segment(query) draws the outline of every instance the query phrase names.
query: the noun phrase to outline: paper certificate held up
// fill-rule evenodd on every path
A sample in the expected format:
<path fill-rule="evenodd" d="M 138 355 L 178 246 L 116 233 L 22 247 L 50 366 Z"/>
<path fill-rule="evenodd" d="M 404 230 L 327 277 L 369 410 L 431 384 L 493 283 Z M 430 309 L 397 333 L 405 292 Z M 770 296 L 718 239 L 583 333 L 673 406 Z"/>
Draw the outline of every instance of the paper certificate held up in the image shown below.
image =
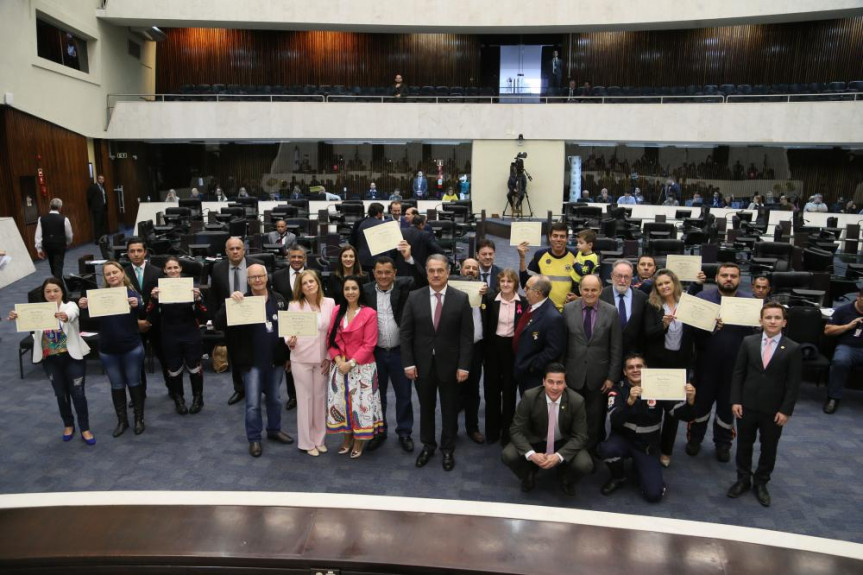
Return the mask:
<path fill-rule="evenodd" d="M 684 255 L 668 254 L 666 261 L 666 268 L 674 272 L 680 281 L 697 281 L 698 275 L 702 268 L 702 259 L 700 255 Z"/>
<path fill-rule="evenodd" d="M 400 228 L 399 223 L 395 221 L 391 221 L 368 228 L 363 231 L 372 256 L 396 249 L 398 244 L 403 238 Z"/>
<path fill-rule="evenodd" d="M 43 302 L 45 303 L 15 304 L 15 311 L 17 315 L 16 328 L 18 332 L 27 332 L 41 330 L 58 330 L 61 322 L 54 316 L 58 311 L 58 304 L 55 302 Z"/>
<path fill-rule="evenodd" d="M 717 318 L 719 317 L 720 305 L 683 293 L 682 295 L 675 314 L 676 319 L 685 324 L 701 329 L 712 332 L 715 328 Z"/>
<path fill-rule="evenodd" d="M 686 369 L 661 369 L 643 368 L 641 374 L 642 378 L 641 385 L 642 389 L 641 398 L 647 400 L 658 400 L 656 401 L 669 400 L 679 401 L 685 399 Z"/>
<path fill-rule="evenodd" d="M 95 318 L 114 315 L 120 315 L 129 313 L 130 307 L 128 300 L 128 293 L 126 287 L 119 287 L 115 288 L 106 288 L 91 290 L 87 290 L 87 305 L 90 317 Z"/>
<path fill-rule="evenodd" d="M 318 334 L 319 316 L 319 312 L 283 311 L 278 311 L 278 317 L 279 337 L 290 337 L 294 336 L 303 337 L 316 337 Z"/>
<path fill-rule="evenodd" d="M 723 296 L 721 300 L 720 318 L 724 324 L 756 327 L 760 325 L 761 312 L 763 305 L 763 300 L 755 298 L 729 297 Z"/>
<path fill-rule="evenodd" d="M 228 326 L 234 326 L 266 323 L 266 298 L 263 296 L 246 296 L 239 302 L 230 297 L 225 300 L 226 316 Z"/>
<path fill-rule="evenodd" d="M 469 298 L 469 303 L 471 307 L 480 307 L 482 301 L 482 297 L 479 292 L 486 283 L 479 281 L 451 280 L 448 281 L 448 285 L 467 294 Z"/>
<path fill-rule="evenodd" d="M 159 278 L 158 282 L 159 294 L 159 302 L 163 304 L 174 303 L 190 303 L 194 301 L 194 278 Z"/>
<path fill-rule="evenodd" d="M 510 246 L 517 246 L 524 242 L 531 246 L 538 246 L 542 245 L 542 222 L 512 222 L 510 230 Z"/>

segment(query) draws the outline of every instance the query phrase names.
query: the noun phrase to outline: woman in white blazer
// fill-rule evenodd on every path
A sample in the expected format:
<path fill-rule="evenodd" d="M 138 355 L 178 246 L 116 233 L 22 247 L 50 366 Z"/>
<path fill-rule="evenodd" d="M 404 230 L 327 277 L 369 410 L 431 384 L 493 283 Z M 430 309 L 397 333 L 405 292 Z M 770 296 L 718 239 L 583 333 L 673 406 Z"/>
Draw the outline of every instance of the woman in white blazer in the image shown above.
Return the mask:
<path fill-rule="evenodd" d="M 76 413 L 82 439 L 89 445 L 95 445 L 95 438 L 89 428 L 88 406 L 85 394 L 85 374 L 86 368 L 85 357 L 91 349 L 80 335 L 78 306 L 66 301 L 66 293 L 61 281 L 55 278 L 47 278 L 42 285 L 42 292 L 46 302 L 54 302 L 58 303 L 57 320 L 57 330 L 38 330 L 33 333 L 33 363 L 42 363 L 45 372 L 52 384 L 64 424 L 63 441 L 69 441 L 73 438 L 75 430 L 75 419 L 72 412 L 72 405 Z M 18 319 L 16 312 L 12 311 L 9 315 L 10 320 Z"/>
<path fill-rule="evenodd" d="M 320 278 L 315 271 L 307 270 L 299 275 L 297 282 L 299 289 L 294 288 L 294 297 L 289 306 L 289 311 L 300 312 L 314 312 L 318 314 L 317 319 L 318 333 L 314 336 L 295 336 L 286 338 L 286 342 L 291 351 L 291 366 L 297 393 L 297 405 L 298 447 L 314 457 L 327 451 L 325 444 L 327 409 L 327 379 L 330 367 L 330 362 L 327 352 L 327 334 L 335 304 L 334 299 L 324 297 Z"/>

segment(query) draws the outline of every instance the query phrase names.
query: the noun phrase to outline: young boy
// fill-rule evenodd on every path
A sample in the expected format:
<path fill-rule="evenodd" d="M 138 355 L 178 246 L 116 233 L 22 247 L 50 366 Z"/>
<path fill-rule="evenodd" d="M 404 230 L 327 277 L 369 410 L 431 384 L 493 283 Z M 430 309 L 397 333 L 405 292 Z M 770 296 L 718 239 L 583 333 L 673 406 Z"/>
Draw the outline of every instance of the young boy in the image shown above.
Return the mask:
<path fill-rule="evenodd" d="M 761 505 L 768 507 L 771 501 L 766 486 L 775 464 L 778 443 L 783 427 L 791 416 L 798 396 L 802 367 L 802 358 L 798 344 L 783 335 L 782 330 L 786 324 L 786 309 L 776 302 L 767 302 L 762 309 L 760 323 L 764 332 L 745 337 L 738 353 L 732 379 L 731 394 L 732 412 L 738 420 L 738 439 L 736 456 L 737 480 L 728 491 L 728 497 L 736 498 L 748 491 L 753 483 L 756 497 Z M 760 434 L 761 454 L 752 480 L 752 455 L 756 434 Z"/>
<path fill-rule="evenodd" d="M 572 290 L 575 293 L 579 293 L 579 286 L 583 277 L 594 273 L 599 264 L 598 256 L 593 251 L 593 245 L 596 239 L 596 233 L 592 230 L 582 230 L 576 235 L 577 241 L 577 252 L 571 273 L 573 285 Z"/>

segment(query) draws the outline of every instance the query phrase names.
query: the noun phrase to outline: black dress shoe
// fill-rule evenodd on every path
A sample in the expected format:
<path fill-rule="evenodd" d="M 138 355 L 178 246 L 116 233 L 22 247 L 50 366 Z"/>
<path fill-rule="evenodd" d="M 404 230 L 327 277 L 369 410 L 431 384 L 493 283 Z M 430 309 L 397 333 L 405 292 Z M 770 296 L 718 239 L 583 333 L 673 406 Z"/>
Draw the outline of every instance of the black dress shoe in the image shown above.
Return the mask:
<path fill-rule="evenodd" d="M 369 441 L 365 448 L 365 451 L 373 451 L 379 448 L 387 438 L 386 434 L 377 435 Z"/>
<path fill-rule="evenodd" d="M 687 455 L 692 456 L 696 456 L 700 452 L 701 446 L 700 442 L 695 441 L 690 439 L 685 446 L 685 451 Z"/>
<path fill-rule="evenodd" d="M 618 478 L 612 477 L 603 485 L 601 489 L 601 493 L 606 496 L 610 495 L 617 490 L 626 482 L 626 478 L 622 477 Z"/>
<path fill-rule="evenodd" d="M 751 486 L 750 482 L 742 480 L 739 480 L 731 486 L 728 491 L 726 495 L 730 498 L 736 498 L 746 492 L 750 490 Z"/>
<path fill-rule="evenodd" d="M 414 450 L 414 443 L 411 438 L 412 437 L 407 436 L 399 437 L 399 442 L 402 448 L 405 452 L 412 453 Z"/>
<path fill-rule="evenodd" d="M 532 491 L 535 486 L 535 479 L 536 471 L 532 469 L 527 472 L 526 476 L 522 479 L 521 486 L 521 491 L 526 493 Z"/>
<path fill-rule="evenodd" d="M 566 496 L 573 497 L 576 495 L 575 485 L 573 482 L 565 481 L 560 482 L 561 489 Z"/>
<path fill-rule="evenodd" d="M 450 471 L 454 468 L 455 464 L 454 455 L 450 452 L 444 452 L 443 457 L 442 464 L 444 471 Z"/>
<path fill-rule="evenodd" d="M 715 451 L 715 456 L 718 462 L 726 463 L 730 461 L 730 446 L 724 445 L 717 445 Z"/>
<path fill-rule="evenodd" d="M 233 405 L 245 399 L 245 393 L 243 392 L 239 392 L 235 391 L 228 401 L 228 405 Z"/>
<path fill-rule="evenodd" d="M 478 431 L 469 432 L 468 435 L 470 439 L 476 443 L 481 444 L 485 444 L 485 437 L 482 433 Z"/>
<path fill-rule="evenodd" d="M 765 484 L 758 484 L 758 483 L 754 485 L 754 489 L 755 495 L 758 501 L 762 506 L 767 507 L 771 506 L 771 497 L 767 489 Z"/>
<path fill-rule="evenodd" d="M 297 402 L 295 398 L 289 398 L 287 402 L 286 403 L 286 410 L 289 411 L 295 409 L 297 406 Z"/>
<path fill-rule="evenodd" d="M 267 433 L 267 439 L 278 442 L 284 444 L 294 444 L 294 439 L 290 435 L 282 431 L 275 433 Z"/>
<path fill-rule="evenodd" d="M 839 400 L 831 398 L 828 398 L 823 407 L 823 412 L 826 414 L 834 414 L 838 407 Z"/>
<path fill-rule="evenodd" d="M 416 467 L 422 467 L 426 465 L 434 454 L 434 450 L 424 447 L 418 457 L 416 461 Z"/>
<path fill-rule="evenodd" d="M 262 453 L 262 446 L 260 441 L 250 442 L 249 448 L 249 452 L 251 456 L 256 457 L 260 457 Z"/>

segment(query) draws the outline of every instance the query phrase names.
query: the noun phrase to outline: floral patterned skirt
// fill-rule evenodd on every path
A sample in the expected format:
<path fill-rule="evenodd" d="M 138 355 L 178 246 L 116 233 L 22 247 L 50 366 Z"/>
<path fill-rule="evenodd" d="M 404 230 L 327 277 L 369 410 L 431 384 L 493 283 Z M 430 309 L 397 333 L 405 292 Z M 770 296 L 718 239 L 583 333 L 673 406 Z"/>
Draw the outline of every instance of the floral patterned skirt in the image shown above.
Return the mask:
<path fill-rule="evenodd" d="M 327 432 L 331 434 L 340 433 L 352 433 L 356 439 L 363 440 L 371 439 L 377 434 L 383 432 L 383 417 L 375 363 L 359 365 L 346 375 L 340 374 L 334 362 L 329 373 L 327 399 Z"/>

